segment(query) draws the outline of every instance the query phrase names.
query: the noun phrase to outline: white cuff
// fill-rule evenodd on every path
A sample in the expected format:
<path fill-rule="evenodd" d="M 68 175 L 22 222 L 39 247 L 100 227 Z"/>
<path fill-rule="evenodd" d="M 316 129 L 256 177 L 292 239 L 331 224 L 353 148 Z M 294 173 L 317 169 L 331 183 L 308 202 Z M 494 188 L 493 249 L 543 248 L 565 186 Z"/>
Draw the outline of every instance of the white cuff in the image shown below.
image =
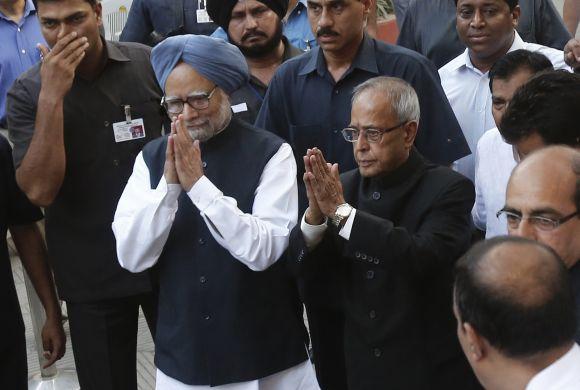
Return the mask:
<path fill-rule="evenodd" d="M 356 209 L 352 208 L 351 212 L 344 225 L 339 232 L 339 235 L 344 238 L 344 239 L 349 240 L 356 213 Z"/>
<path fill-rule="evenodd" d="M 192 187 L 188 193 L 188 195 L 192 201 L 195 206 L 203 213 L 215 200 L 224 195 L 206 176 L 202 176 Z"/>
<path fill-rule="evenodd" d="M 312 225 L 308 224 L 305 220 L 305 213 L 302 218 L 300 227 L 307 247 L 309 250 L 315 247 L 322 241 L 325 232 L 327 228 L 327 217 L 321 225 Z"/>

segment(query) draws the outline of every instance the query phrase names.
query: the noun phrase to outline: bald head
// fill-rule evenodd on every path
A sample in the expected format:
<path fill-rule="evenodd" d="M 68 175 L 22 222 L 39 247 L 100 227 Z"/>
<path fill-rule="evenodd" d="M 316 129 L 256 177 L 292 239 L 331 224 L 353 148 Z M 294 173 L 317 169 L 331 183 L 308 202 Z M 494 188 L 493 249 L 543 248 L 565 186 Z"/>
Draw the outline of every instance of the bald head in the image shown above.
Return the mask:
<path fill-rule="evenodd" d="M 539 150 L 531 154 L 518 165 L 513 172 L 508 184 L 505 209 L 523 217 L 518 226 L 508 226 L 508 234 L 525 237 L 542 242 L 555 250 L 566 263 L 570 267 L 576 263 L 580 257 L 580 215 L 573 215 L 578 211 L 580 199 L 579 169 L 575 168 L 580 164 L 580 151 L 566 146 L 551 146 Z M 546 230 L 534 224 L 532 220 L 526 218 L 531 216 L 539 216 L 561 221 L 554 229 Z"/>
<path fill-rule="evenodd" d="M 516 237 L 499 237 L 476 244 L 457 264 L 454 295 L 456 308 L 460 322 L 469 324 L 496 349 L 513 358 L 525 358 L 560 347 L 573 340 L 576 325 L 575 320 L 573 296 L 569 285 L 567 271 L 558 255 L 548 247 L 533 241 Z"/>

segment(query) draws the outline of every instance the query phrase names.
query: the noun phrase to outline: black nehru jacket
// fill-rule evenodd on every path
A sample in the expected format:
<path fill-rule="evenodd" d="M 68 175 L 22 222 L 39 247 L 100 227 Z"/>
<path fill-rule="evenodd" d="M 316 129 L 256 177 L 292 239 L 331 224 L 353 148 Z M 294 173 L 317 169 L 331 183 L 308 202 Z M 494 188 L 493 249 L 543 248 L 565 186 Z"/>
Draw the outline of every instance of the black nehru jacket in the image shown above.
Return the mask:
<path fill-rule="evenodd" d="M 301 305 L 294 280 L 289 274 L 283 262 L 276 262 L 265 271 L 255 272 L 235 258 L 214 240 L 199 212 L 184 191 L 178 199 L 178 208 L 168 239 L 157 264 L 160 278 L 159 311 L 156 338 L 155 364 L 165 374 L 186 384 L 215 386 L 258 379 L 290 368 L 306 360 L 305 335 Z M 233 119 L 226 129 L 201 145 L 204 173 L 223 193 L 235 199 L 240 210 L 245 213 L 251 213 L 256 189 L 264 168 L 273 155 L 278 151 L 283 141 L 270 133 L 256 128 L 238 119 Z M 163 174 L 167 141 L 166 137 L 149 143 L 143 150 L 143 158 L 149 170 L 151 189 L 156 188 Z"/>
<path fill-rule="evenodd" d="M 326 303 L 319 299 L 315 304 L 332 306 L 343 314 L 343 321 L 327 325 L 327 332 L 341 331 L 342 356 L 317 356 L 317 345 L 313 345 L 315 362 L 319 359 L 336 359 L 343 356 L 347 385 L 340 387 L 352 390 L 374 390 L 378 389 L 411 390 L 476 389 L 480 388 L 462 352 L 456 336 L 456 325 L 452 310 L 452 269 L 455 262 L 470 246 L 470 213 L 474 199 L 473 185 L 468 179 L 450 169 L 429 163 L 414 150 L 407 161 L 394 171 L 382 177 L 363 178 L 357 169 L 341 175 L 345 200 L 357 210 L 349 239 L 343 239 L 334 228 L 328 228 L 321 243 L 310 252 L 306 248 L 300 226 L 295 227 L 291 235 L 288 259 L 290 267 L 305 278 L 306 297 L 325 297 Z M 338 383 L 328 389 L 340 388 Z"/>

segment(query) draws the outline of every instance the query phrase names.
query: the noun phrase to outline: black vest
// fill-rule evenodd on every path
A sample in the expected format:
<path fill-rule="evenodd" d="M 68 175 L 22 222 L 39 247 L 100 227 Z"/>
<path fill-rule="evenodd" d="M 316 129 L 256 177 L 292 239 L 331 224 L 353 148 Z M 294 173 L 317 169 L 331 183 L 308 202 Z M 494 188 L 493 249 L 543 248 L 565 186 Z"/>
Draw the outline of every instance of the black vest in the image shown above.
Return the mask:
<path fill-rule="evenodd" d="M 279 261 L 263 272 L 254 272 L 234 257 L 214 240 L 199 212 L 184 191 L 178 199 L 178 209 L 166 244 L 158 262 L 160 282 L 159 311 L 157 327 L 155 364 L 165 374 L 186 384 L 214 386 L 257 379 L 276 373 L 303 362 L 306 358 L 302 309 L 294 281 L 286 270 L 283 262 Z M 227 196 L 235 198 L 242 213 L 251 213 L 255 192 L 265 165 L 278 150 L 283 141 L 274 135 L 234 119 L 227 128 L 201 146 L 205 176 Z M 150 172 L 151 187 L 155 188 L 163 174 L 167 137 L 150 142 L 144 149 L 143 155 Z"/>

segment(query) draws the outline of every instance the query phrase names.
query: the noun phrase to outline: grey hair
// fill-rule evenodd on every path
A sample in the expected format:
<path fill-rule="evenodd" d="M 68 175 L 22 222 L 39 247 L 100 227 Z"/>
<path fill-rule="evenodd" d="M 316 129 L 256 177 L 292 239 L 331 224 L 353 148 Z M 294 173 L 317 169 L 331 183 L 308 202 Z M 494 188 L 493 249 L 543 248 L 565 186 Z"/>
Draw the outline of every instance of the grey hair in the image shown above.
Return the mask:
<path fill-rule="evenodd" d="M 352 105 L 367 91 L 374 91 L 384 95 L 389 101 L 393 111 L 398 118 L 398 122 L 419 121 L 420 117 L 420 108 L 417 94 L 411 85 L 402 79 L 393 77 L 379 76 L 366 81 L 354 88 L 352 99 Z"/>

